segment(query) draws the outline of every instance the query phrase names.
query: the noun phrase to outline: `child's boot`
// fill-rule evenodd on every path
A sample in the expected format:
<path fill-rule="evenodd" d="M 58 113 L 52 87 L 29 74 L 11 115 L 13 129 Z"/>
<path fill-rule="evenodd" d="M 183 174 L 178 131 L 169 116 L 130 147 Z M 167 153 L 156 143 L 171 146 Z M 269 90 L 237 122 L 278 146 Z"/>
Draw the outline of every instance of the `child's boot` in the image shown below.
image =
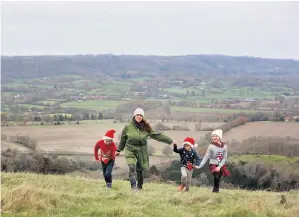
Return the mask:
<path fill-rule="evenodd" d="M 215 188 L 215 186 L 212 191 L 214 193 L 219 193 L 219 188 Z"/>
<path fill-rule="evenodd" d="M 112 188 L 112 183 L 106 183 L 107 188 Z"/>
<path fill-rule="evenodd" d="M 142 185 L 138 184 L 137 185 L 137 190 L 142 190 Z"/>
<path fill-rule="evenodd" d="M 185 186 L 186 185 L 182 184 L 180 186 L 179 184 L 178 191 L 180 191 L 181 193 L 181 190 L 182 192 Z"/>
<path fill-rule="evenodd" d="M 136 190 L 137 189 L 136 185 L 136 181 L 134 180 L 130 180 L 130 182 L 132 190 Z"/>

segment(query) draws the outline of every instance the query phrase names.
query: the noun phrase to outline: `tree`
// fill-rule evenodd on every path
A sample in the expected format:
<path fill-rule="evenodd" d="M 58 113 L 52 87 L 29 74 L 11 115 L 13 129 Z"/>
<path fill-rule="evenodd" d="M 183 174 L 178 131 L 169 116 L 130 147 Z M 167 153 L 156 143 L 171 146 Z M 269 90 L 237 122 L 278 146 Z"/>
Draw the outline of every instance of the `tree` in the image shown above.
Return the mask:
<path fill-rule="evenodd" d="M 23 120 L 22 117 L 23 116 L 22 113 L 21 113 L 17 111 L 16 113 L 15 111 L 12 117 L 13 121 L 14 121 L 18 124 L 20 124 L 22 121 Z"/>
<path fill-rule="evenodd" d="M 167 115 L 171 115 L 171 109 L 169 103 L 165 103 L 162 108 L 163 109 L 163 113 L 164 111 Z"/>
<path fill-rule="evenodd" d="M 167 156 L 168 156 L 172 155 L 173 151 L 171 147 L 172 146 L 167 146 L 163 149 L 162 153 Z"/>
<path fill-rule="evenodd" d="M 45 115 L 41 117 L 41 120 L 46 123 L 48 124 L 49 123 L 53 122 L 53 117 L 52 117 L 49 115 Z"/>
<path fill-rule="evenodd" d="M 54 122 L 57 122 L 58 120 L 57 115 L 54 115 L 53 118 Z"/>
<path fill-rule="evenodd" d="M 98 115 L 98 120 L 102 120 L 103 119 L 103 115 L 104 114 L 100 113 Z"/>
<path fill-rule="evenodd" d="M 77 124 L 81 123 L 79 121 L 82 119 L 80 114 L 78 113 L 74 113 L 72 116 L 72 120 L 76 121 Z"/>
<path fill-rule="evenodd" d="M 89 113 L 88 112 L 84 112 L 83 115 L 82 120 L 89 120 Z"/>
<path fill-rule="evenodd" d="M 41 121 L 41 117 L 39 116 L 34 116 L 33 119 L 33 121 Z"/>
<path fill-rule="evenodd" d="M 63 115 L 61 113 L 59 116 L 59 122 L 63 122 L 65 120 Z"/>
<path fill-rule="evenodd" d="M 97 117 L 93 114 L 92 113 L 90 119 L 93 120 L 97 119 L 95 118 Z"/>
<path fill-rule="evenodd" d="M 8 117 L 6 113 L 1 113 L 1 121 L 3 125 L 5 125 L 7 120 L 8 120 Z"/>
<path fill-rule="evenodd" d="M 201 122 L 197 122 L 199 123 L 196 123 L 195 128 L 196 131 L 201 131 Z"/>

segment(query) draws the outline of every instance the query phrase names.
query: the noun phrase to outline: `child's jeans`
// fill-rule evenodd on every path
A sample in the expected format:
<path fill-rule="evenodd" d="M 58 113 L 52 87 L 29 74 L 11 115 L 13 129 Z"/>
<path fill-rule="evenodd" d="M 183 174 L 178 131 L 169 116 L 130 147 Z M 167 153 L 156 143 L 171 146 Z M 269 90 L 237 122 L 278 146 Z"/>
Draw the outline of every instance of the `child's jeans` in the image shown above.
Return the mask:
<path fill-rule="evenodd" d="M 104 164 L 102 161 L 102 165 L 103 175 L 105 179 L 106 183 L 112 183 L 112 170 L 114 166 L 114 160 L 110 160 L 107 164 Z"/>
<path fill-rule="evenodd" d="M 181 175 L 182 173 L 181 179 L 181 183 L 185 185 L 186 186 L 186 190 L 189 190 L 189 186 L 190 188 L 192 178 L 193 170 L 190 170 L 185 167 L 181 167 Z"/>

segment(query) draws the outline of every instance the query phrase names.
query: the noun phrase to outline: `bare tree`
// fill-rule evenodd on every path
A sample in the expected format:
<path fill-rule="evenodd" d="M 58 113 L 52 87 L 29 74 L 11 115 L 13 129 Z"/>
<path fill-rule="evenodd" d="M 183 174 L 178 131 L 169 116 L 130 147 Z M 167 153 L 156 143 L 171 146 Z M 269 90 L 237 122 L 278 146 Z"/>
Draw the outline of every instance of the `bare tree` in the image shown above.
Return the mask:
<path fill-rule="evenodd" d="M 6 125 L 6 120 L 7 122 L 8 118 L 7 114 L 3 113 L 1 113 L 1 121 L 2 125 Z"/>
<path fill-rule="evenodd" d="M 48 124 L 53 122 L 53 117 L 52 117 L 49 115 L 45 115 L 41 117 L 41 120 L 46 123 Z"/>
<path fill-rule="evenodd" d="M 74 122 L 75 120 L 78 125 L 80 122 L 81 119 L 82 121 L 81 115 L 79 113 L 75 113 L 72 115 L 72 120 L 73 118 Z"/>

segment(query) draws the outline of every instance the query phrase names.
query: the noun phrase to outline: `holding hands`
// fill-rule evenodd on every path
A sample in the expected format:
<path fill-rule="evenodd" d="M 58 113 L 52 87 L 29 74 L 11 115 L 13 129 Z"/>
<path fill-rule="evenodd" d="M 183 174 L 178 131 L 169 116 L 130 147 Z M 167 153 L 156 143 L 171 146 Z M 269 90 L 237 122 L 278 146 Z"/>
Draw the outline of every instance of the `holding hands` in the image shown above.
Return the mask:
<path fill-rule="evenodd" d="M 177 143 L 174 139 L 170 145 L 176 145 Z"/>
<path fill-rule="evenodd" d="M 216 167 L 213 172 L 219 172 L 220 170 L 220 168 L 218 167 Z"/>

